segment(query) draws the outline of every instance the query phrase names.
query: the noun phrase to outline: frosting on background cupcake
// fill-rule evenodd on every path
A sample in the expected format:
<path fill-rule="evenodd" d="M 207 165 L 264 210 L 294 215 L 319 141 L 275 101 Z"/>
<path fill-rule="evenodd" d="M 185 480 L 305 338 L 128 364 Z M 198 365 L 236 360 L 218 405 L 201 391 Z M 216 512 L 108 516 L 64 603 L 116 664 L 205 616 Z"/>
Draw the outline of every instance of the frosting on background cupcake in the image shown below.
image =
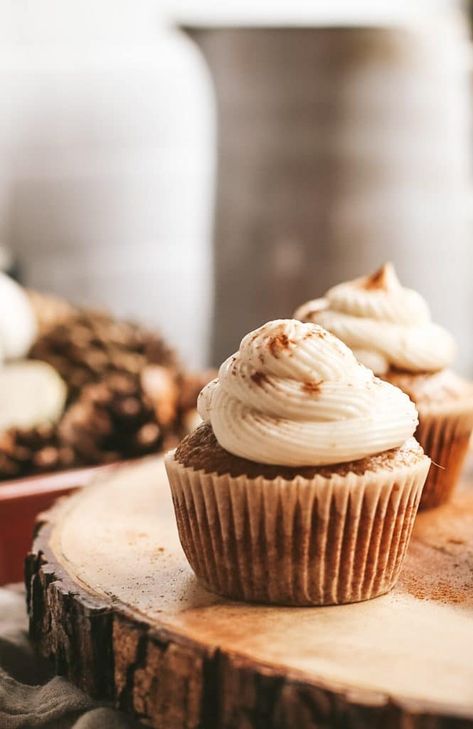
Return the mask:
<path fill-rule="evenodd" d="M 211 423 L 215 436 L 222 447 L 235 455 L 261 463 L 297 466 L 333 464 L 356 460 L 402 445 L 416 430 L 418 413 L 409 398 L 397 388 L 374 377 L 372 372 L 358 362 L 352 352 L 340 341 L 319 326 L 294 320 L 277 320 L 268 323 L 243 338 L 239 351 L 222 363 L 218 378 L 204 388 L 199 398 L 198 409 L 203 420 Z"/>
<path fill-rule="evenodd" d="M 388 263 L 374 274 L 337 285 L 329 290 L 323 298 L 307 302 L 295 312 L 295 318 L 316 323 L 326 328 L 351 348 L 358 359 L 379 375 L 386 374 L 391 367 L 412 372 L 435 372 L 450 365 L 455 355 L 455 343 L 450 334 L 440 326 L 432 322 L 428 306 L 420 294 L 401 285 L 392 265 Z"/>

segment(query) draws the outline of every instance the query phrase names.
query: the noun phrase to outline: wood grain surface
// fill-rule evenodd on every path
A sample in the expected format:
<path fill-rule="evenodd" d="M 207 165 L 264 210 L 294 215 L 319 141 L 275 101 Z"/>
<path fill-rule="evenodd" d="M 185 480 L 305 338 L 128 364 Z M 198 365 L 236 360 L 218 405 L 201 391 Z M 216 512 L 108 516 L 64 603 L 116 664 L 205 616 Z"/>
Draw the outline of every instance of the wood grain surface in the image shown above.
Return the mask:
<path fill-rule="evenodd" d="M 43 653 L 54 659 L 55 667 L 93 695 L 107 699 L 156 728 L 315 729 L 321 727 L 361 727 L 418 728 L 473 727 L 473 489 L 463 488 L 450 505 L 419 515 L 400 585 L 389 595 L 364 603 L 326 608 L 282 608 L 231 602 L 207 592 L 198 584 L 185 559 L 179 543 L 162 460 L 154 458 L 101 477 L 96 484 L 63 500 L 43 517 L 26 570 L 31 633 Z"/>

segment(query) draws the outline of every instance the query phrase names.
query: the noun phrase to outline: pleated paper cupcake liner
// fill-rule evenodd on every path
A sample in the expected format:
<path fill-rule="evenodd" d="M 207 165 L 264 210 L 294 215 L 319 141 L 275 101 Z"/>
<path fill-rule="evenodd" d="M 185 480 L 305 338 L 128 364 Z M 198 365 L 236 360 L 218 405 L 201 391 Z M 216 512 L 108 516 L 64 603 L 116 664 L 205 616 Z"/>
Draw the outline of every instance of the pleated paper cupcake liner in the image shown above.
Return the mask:
<path fill-rule="evenodd" d="M 419 508 L 426 509 L 439 506 L 449 500 L 458 482 L 468 449 L 473 426 L 473 412 L 425 412 L 419 409 L 419 425 L 415 436 L 428 456 L 432 459 L 432 465 L 425 484 Z"/>
<path fill-rule="evenodd" d="M 210 590 L 233 599 L 285 605 L 330 605 L 366 600 L 388 592 L 396 582 L 408 544 L 430 461 L 425 457 L 413 465 L 395 469 L 342 476 L 267 480 L 263 478 L 234 477 L 198 471 L 178 463 L 170 452 L 166 460 L 180 539 L 187 558 L 196 575 Z"/>

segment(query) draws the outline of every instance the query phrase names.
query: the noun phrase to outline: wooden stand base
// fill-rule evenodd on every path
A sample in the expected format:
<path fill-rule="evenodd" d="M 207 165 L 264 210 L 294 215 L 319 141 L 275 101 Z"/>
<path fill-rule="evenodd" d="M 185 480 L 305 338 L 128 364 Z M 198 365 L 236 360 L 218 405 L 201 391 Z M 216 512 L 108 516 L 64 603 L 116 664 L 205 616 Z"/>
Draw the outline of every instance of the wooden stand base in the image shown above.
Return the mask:
<path fill-rule="evenodd" d="M 473 727 L 473 490 L 463 489 L 450 505 L 419 515 L 401 582 L 391 594 L 365 603 L 328 608 L 281 608 L 230 602 L 208 592 L 198 584 L 185 559 L 179 543 L 162 459 L 152 459 L 122 468 L 63 501 L 43 517 L 26 569 L 31 634 L 43 653 L 53 659 L 58 673 L 64 674 L 94 696 L 107 699 L 157 729 L 299 729 L 379 727 L 433 729 Z"/>

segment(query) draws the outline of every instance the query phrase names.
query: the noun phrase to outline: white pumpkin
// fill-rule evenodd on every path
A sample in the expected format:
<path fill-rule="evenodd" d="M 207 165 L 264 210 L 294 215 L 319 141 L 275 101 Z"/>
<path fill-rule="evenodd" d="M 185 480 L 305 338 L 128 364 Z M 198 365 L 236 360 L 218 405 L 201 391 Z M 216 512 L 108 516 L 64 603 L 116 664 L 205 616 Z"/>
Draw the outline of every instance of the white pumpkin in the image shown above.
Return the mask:
<path fill-rule="evenodd" d="M 7 364 L 0 368 L 0 433 L 12 427 L 27 428 L 33 427 L 46 423 L 53 423 L 58 421 L 64 409 L 67 391 L 66 385 L 53 367 L 43 362 L 31 360 L 24 361 Z"/>
<path fill-rule="evenodd" d="M 0 361 L 22 358 L 27 354 L 37 335 L 37 322 L 31 305 L 27 295 L 23 288 L 6 274 L 0 272 Z"/>

